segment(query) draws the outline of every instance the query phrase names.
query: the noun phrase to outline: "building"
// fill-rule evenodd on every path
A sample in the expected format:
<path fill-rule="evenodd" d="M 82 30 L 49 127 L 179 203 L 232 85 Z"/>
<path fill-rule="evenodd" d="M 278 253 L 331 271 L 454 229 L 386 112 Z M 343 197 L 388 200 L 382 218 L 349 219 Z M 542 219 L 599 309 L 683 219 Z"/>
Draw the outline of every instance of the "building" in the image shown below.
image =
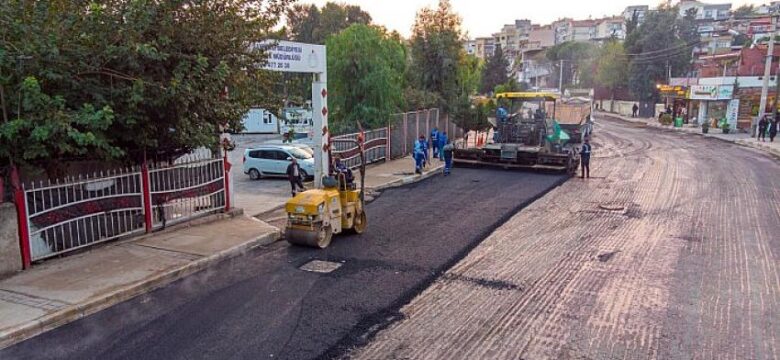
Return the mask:
<path fill-rule="evenodd" d="M 597 36 L 597 27 L 599 22 L 595 20 L 582 20 L 578 21 L 571 21 L 569 27 L 570 31 L 568 41 L 572 41 L 585 42 L 595 40 Z"/>
<path fill-rule="evenodd" d="M 730 3 L 716 4 L 709 4 L 694 0 L 681 0 L 679 3 L 679 16 L 682 17 L 691 9 L 696 9 L 696 20 L 712 20 L 716 21 L 721 20 L 726 20 L 730 18 L 732 5 Z"/>
<path fill-rule="evenodd" d="M 466 40 L 463 42 L 464 48 L 464 49 L 468 55 L 471 55 L 476 56 L 476 40 Z"/>
<path fill-rule="evenodd" d="M 555 31 L 551 25 L 544 26 L 534 25 L 528 35 L 528 41 L 522 52 L 545 49 L 554 46 L 556 43 Z"/>
<path fill-rule="evenodd" d="M 764 15 L 768 15 L 778 11 L 780 11 L 780 1 L 773 1 L 768 4 L 764 4 L 756 7 L 754 11 L 756 13 L 754 14 Z"/>
<path fill-rule="evenodd" d="M 495 39 L 492 37 L 483 37 L 475 39 L 475 56 L 483 60 L 489 58 L 493 56 L 495 51 Z"/>
<path fill-rule="evenodd" d="M 622 40 L 626 38 L 626 32 L 625 19 L 622 17 L 615 17 L 611 18 L 599 19 L 596 28 L 596 34 L 593 40 L 600 41 L 608 40 L 614 38 Z"/>
<path fill-rule="evenodd" d="M 626 7 L 622 14 L 623 19 L 627 21 L 632 19 L 633 17 L 635 13 L 640 24 L 644 19 L 646 14 L 649 10 L 649 5 L 637 5 L 635 6 L 630 6 Z"/>
<path fill-rule="evenodd" d="M 511 60 L 520 55 L 521 51 L 526 45 L 529 39 L 529 34 L 532 30 L 533 26 L 530 20 L 517 20 L 512 24 L 504 25 L 500 32 L 493 35 L 495 44 L 500 44 L 506 57 Z"/>
<path fill-rule="evenodd" d="M 551 25 L 555 34 L 555 44 L 559 44 L 565 42 L 569 40 L 570 32 L 570 24 L 572 20 L 564 18 L 554 22 Z"/>

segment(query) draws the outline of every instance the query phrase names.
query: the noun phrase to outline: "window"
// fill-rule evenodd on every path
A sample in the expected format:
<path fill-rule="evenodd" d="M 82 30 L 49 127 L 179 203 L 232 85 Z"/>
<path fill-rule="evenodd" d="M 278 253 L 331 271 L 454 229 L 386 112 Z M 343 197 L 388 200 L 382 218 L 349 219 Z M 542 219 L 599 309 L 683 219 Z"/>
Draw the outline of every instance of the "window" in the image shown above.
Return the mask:
<path fill-rule="evenodd" d="M 279 151 L 273 150 L 262 150 L 261 149 L 259 158 L 269 160 L 278 160 L 278 155 L 276 154 L 280 152 Z"/>
<path fill-rule="evenodd" d="M 251 158 L 261 158 L 261 151 L 257 150 L 256 150 L 248 152 L 248 156 Z"/>
<path fill-rule="evenodd" d="M 266 124 L 272 124 L 272 114 L 266 111 L 263 116 L 263 123 Z"/>
<path fill-rule="evenodd" d="M 275 151 L 273 151 L 275 158 L 275 160 L 286 160 L 290 157 L 286 152 L 277 150 Z"/>

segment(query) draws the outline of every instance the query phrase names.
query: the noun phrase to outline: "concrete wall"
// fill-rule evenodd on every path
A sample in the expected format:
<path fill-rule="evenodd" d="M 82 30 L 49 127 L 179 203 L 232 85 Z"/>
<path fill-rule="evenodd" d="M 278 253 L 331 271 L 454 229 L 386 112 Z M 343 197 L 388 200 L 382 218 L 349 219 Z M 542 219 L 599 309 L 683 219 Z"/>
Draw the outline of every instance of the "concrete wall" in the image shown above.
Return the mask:
<path fill-rule="evenodd" d="M 17 218 L 16 210 L 14 204 L 10 203 L 0 203 L 0 277 L 22 269 L 21 256 L 19 245 Z"/>
<path fill-rule="evenodd" d="M 639 105 L 639 102 L 627 101 L 618 101 L 604 100 L 599 102 L 603 105 L 603 111 L 616 113 L 625 116 L 632 116 L 632 109 L 634 104 Z M 664 104 L 656 104 L 656 108 L 655 113 L 656 115 L 663 111 L 664 111 Z"/>

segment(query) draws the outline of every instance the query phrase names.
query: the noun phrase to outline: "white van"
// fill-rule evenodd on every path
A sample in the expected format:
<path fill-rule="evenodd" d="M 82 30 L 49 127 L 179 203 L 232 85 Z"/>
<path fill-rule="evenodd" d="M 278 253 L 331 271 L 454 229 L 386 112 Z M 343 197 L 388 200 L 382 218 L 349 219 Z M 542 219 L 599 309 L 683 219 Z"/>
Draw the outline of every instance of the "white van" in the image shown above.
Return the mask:
<path fill-rule="evenodd" d="M 265 177 L 285 177 L 288 165 L 290 164 L 290 159 L 296 158 L 301 168 L 302 177 L 306 180 L 313 179 L 314 171 L 314 163 L 313 152 L 302 149 L 298 146 L 284 145 L 265 145 L 259 147 L 245 150 L 243 161 L 243 172 L 248 175 L 253 181 Z"/>

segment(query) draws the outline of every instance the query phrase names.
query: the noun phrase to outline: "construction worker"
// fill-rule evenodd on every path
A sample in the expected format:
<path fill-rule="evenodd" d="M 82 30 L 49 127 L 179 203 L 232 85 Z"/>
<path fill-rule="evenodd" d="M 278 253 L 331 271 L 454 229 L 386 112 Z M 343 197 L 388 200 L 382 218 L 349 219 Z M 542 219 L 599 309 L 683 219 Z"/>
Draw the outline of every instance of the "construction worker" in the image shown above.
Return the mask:
<path fill-rule="evenodd" d="M 441 133 L 440 132 L 438 142 L 436 145 L 438 147 L 438 151 L 440 154 L 443 150 L 443 147 L 448 143 L 448 139 L 447 132 L 445 131 Z"/>
<path fill-rule="evenodd" d="M 439 154 L 438 151 L 438 146 L 439 134 L 438 130 L 435 126 L 431 131 L 430 138 L 430 142 L 431 142 L 430 146 L 432 150 L 433 156 L 433 158 L 438 158 Z"/>
<path fill-rule="evenodd" d="M 442 157 L 445 163 L 444 170 L 444 176 L 450 175 L 451 170 L 452 166 L 452 162 L 454 149 L 454 145 L 449 141 L 442 149 Z"/>
<path fill-rule="evenodd" d="M 336 157 L 334 164 L 334 170 L 336 175 L 343 174 L 347 187 L 351 188 L 354 183 L 354 176 L 351 169 L 345 165 L 340 157 Z"/>
<path fill-rule="evenodd" d="M 297 190 L 304 191 L 306 190 L 302 183 L 302 179 L 300 166 L 297 162 L 296 158 L 292 156 L 291 162 L 288 166 L 286 172 L 289 181 L 291 185 L 292 191 L 292 197 L 295 197 Z"/>
<path fill-rule="evenodd" d="M 424 135 L 420 135 L 419 139 L 415 142 L 414 146 L 414 150 L 413 154 L 415 162 L 415 172 L 422 175 L 423 168 L 425 164 L 427 153 L 427 143 Z"/>
<path fill-rule="evenodd" d="M 581 159 L 581 163 L 582 169 L 581 178 L 589 178 L 589 166 L 592 150 L 590 143 L 588 138 L 585 138 L 584 143 L 580 151 Z"/>

